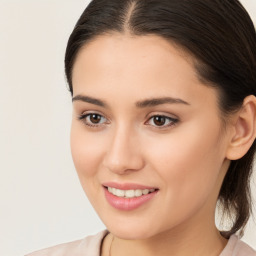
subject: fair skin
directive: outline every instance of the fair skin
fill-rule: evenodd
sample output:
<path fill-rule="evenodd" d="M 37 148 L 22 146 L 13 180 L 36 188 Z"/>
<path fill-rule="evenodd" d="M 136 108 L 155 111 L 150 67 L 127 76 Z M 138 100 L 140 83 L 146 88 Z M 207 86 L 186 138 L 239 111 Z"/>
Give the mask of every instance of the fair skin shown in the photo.
<path fill-rule="evenodd" d="M 74 163 L 82 186 L 94 208 L 110 233 L 104 240 L 101 255 L 108 256 L 111 242 L 114 237 L 110 256 L 143 255 L 175 256 L 200 255 L 218 256 L 228 242 L 220 234 L 215 225 L 215 208 L 220 187 L 231 160 L 239 158 L 247 152 L 255 137 L 254 121 L 256 105 L 254 96 L 249 96 L 242 109 L 229 120 L 224 131 L 217 102 L 218 93 L 214 88 L 205 85 L 197 76 L 190 57 L 173 45 L 161 38 L 153 35 L 148 36 L 132 37 L 128 35 L 113 34 L 98 37 L 80 50 L 73 69 L 73 116 L 71 134 L 71 146 Z M 126 210 L 113 207 L 106 199 L 104 185 L 110 181 L 119 184 L 139 184 L 157 189 L 153 198 L 135 209 Z M 156 104 L 145 102 L 147 99 L 164 99 Z M 170 98 L 176 98 L 170 102 Z"/>

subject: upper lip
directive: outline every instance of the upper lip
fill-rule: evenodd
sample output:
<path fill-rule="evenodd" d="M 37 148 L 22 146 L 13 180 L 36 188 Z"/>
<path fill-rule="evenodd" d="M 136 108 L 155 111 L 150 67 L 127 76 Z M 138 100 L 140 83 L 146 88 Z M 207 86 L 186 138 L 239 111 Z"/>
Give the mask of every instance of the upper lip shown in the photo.
<path fill-rule="evenodd" d="M 105 187 L 109 187 L 118 189 L 123 190 L 134 190 L 139 189 L 141 190 L 146 189 L 158 189 L 155 187 L 144 185 L 132 183 L 123 183 L 109 182 L 105 182 L 101 184 Z"/>

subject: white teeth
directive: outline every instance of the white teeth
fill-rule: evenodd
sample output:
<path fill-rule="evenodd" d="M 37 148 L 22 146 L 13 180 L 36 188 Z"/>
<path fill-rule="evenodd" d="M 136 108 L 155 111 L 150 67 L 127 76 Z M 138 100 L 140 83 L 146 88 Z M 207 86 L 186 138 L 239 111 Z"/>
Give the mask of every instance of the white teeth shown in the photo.
<path fill-rule="evenodd" d="M 122 190 L 114 188 L 108 187 L 108 191 L 112 194 L 118 197 L 130 198 L 139 197 L 143 195 L 145 195 L 153 192 L 157 189 L 146 189 L 142 190 L 138 189 L 134 190 Z"/>
<path fill-rule="evenodd" d="M 124 190 L 116 189 L 115 194 L 116 196 L 120 197 L 124 197 L 125 193 L 125 191 Z"/>
<path fill-rule="evenodd" d="M 125 197 L 129 198 L 133 198 L 135 195 L 135 191 L 133 190 L 126 190 L 125 193 Z"/>
<path fill-rule="evenodd" d="M 142 195 L 143 194 L 142 190 L 137 189 L 136 191 L 135 189 L 135 196 L 138 197 Z"/>
<path fill-rule="evenodd" d="M 144 195 L 149 193 L 149 190 L 147 189 L 145 189 L 142 191 Z"/>

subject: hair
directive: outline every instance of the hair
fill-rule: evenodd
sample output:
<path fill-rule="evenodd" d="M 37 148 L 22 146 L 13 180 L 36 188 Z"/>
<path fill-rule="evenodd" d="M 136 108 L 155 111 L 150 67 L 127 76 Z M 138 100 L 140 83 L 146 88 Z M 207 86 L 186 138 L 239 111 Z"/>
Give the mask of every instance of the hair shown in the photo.
<path fill-rule="evenodd" d="M 256 34 L 254 26 L 247 12 L 238 0 L 118 0 L 93 0 L 89 4 L 77 22 L 67 44 L 65 59 L 65 71 L 71 94 L 73 96 L 72 71 L 76 58 L 81 48 L 97 37 L 103 35 L 113 35 L 114 33 L 127 34 L 135 36 L 156 35 L 162 37 L 186 52 L 194 59 L 194 65 L 199 78 L 209 86 L 216 88 L 219 92 L 219 104 L 223 121 L 233 112 L 240 109 L 246 96 L 251 95 L 256 95 Z M 241 159 L 232 160 L 219 193 L 218 199 L 224 214 L 229 216 L 232 222 L 230 229 L 221 232 L 223 236 L 228 238 L 239 230 L 241 236 L 252 212 L 252 204 L 250 188 L 250 180 L 256 144 L 255 140 L 248 152 Z"/>

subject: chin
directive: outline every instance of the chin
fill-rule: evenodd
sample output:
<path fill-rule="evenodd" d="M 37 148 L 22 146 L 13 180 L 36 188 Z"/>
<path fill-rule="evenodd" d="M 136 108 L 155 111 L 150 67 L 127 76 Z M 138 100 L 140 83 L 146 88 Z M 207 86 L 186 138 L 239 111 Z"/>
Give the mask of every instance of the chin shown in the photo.
<path fill-rule="evenodd" d="M 122 225 L 117 225 L 113 224 L 108 226 L 107 225 L 107 229 L 115 236 L 121 239 L 128 240 L 140 240 L 147 239 L 155 235 L 156 235 L 157 232 L 154 232 L 154 230 L 152 230 L 152 224 L 151 226 L 149 225 L 146 227 L 143 226 L 139 224 L 135 225 L 128 225 L 130 224 Z"/>

